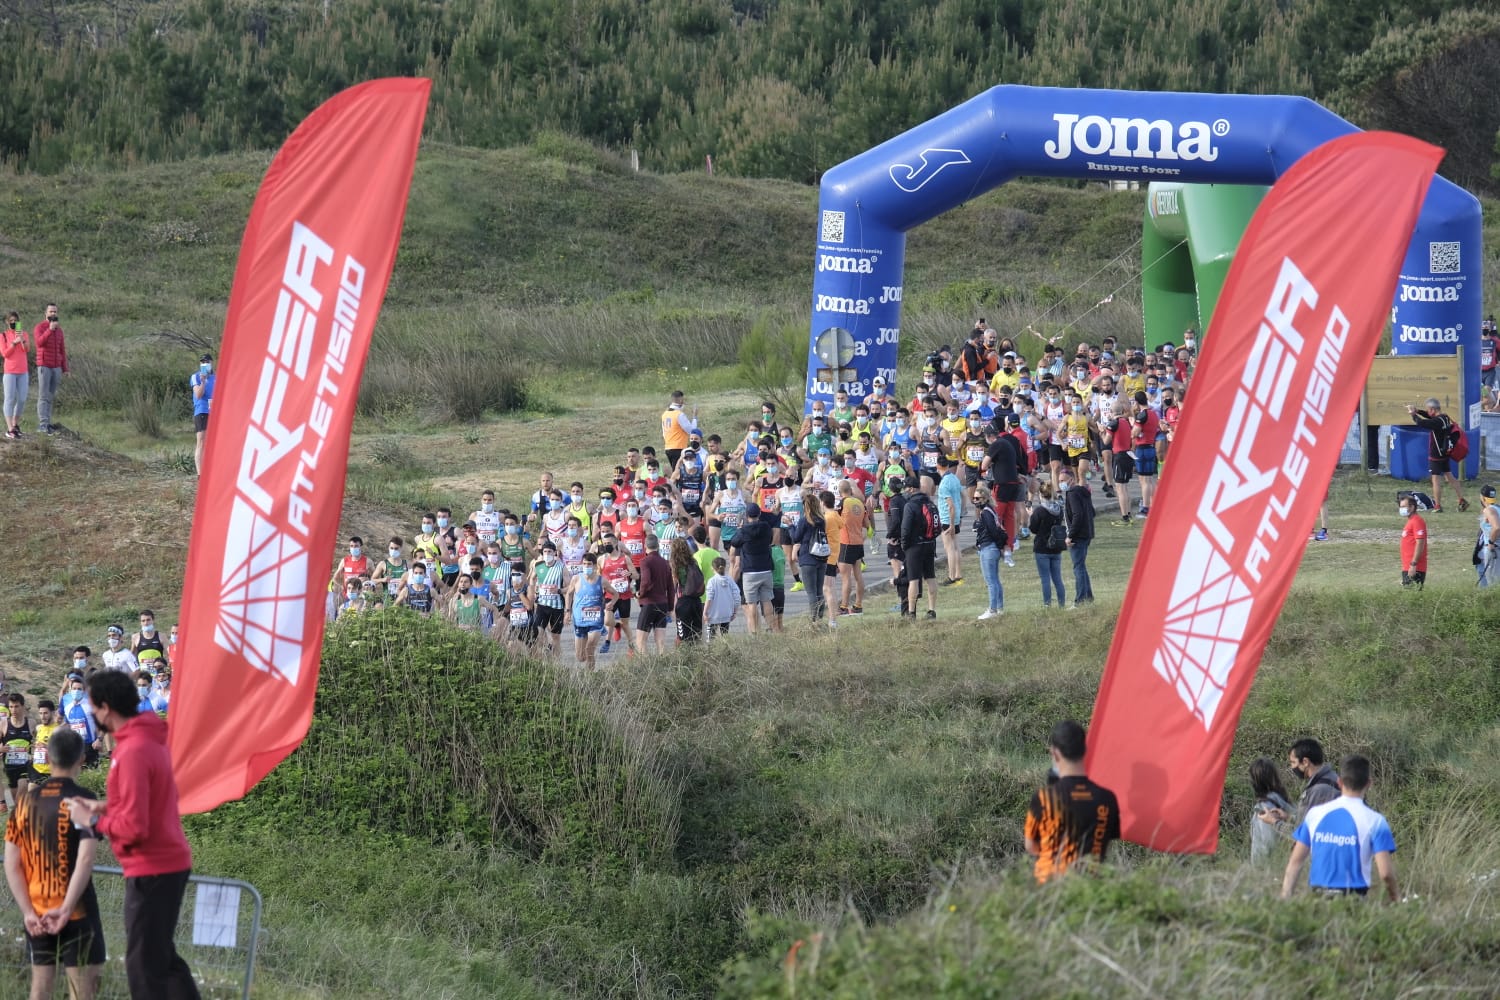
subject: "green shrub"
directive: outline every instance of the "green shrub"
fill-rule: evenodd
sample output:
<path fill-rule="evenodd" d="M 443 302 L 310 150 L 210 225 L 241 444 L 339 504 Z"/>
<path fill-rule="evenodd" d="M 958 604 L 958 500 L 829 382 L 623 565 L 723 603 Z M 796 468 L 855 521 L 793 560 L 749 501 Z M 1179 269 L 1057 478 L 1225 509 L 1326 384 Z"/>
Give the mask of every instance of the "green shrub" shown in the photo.
<path fill-rule="evenodd" d="M 740 381 L 746 386 L 765 398 L 776 403 L 778 413 L 794 414 L 802 411 L 806 373 L 807 331 L 805 327 L 790 323 L 777 325 L 769 316 L 761 314 L 741 341 L 738 352 Z"/>
<path fill-rule="evenodd" d="M 216 823 L 324 830 L 374 829 L 439 843 L 461 837 L 480 843 L 500 843 L 539 860 L 605 868 L 666 863 L 677 836 L 677 787 L 629 718 L 604 712 L 546 664 L 509 657 L 498 644 L 440 622 L 398 610 L 348 618 L 330 628 L 324 643 L 322 675 L 314 718 L 306 742 L 241 803 L 214 812 Z"/>

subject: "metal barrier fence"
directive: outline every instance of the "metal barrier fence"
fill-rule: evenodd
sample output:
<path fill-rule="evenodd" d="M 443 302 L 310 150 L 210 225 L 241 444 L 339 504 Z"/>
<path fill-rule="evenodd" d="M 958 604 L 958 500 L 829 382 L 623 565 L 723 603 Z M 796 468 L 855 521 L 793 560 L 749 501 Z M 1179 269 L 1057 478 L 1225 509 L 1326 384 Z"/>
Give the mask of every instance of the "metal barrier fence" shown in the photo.
<path fill-rule="evenodd" d="M 256 887 L 244 881 L 193 874 L 184 898 L 176 933 L 176 949 L 190 965 L 204 1000 L 249 1000 L 258 943 L 261 935 L 262 898 Z M 123 924 L 124 877 L 119 867 L 101 865 L 94 868 L 94 883 L 105 934 L 107 955 L 97 995 L 102 1000 L 130 997 L 123 962 L 125 947 Z M 29 988 L 30 964 L 20 913 L 9 892 L 0 892 L 5 904 L 0 909 L 0 997 L 25 997 Z M 66 985 L 57 983 L 56 995 L 66 995 Z"/>

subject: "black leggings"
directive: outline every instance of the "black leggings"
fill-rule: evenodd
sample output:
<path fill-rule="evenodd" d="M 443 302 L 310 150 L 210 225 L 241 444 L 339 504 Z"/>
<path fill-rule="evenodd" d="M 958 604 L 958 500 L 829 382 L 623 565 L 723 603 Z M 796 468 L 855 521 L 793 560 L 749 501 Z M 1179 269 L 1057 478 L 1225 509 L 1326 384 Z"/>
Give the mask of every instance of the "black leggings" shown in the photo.
<path fill-rule="evenodd" d="M 696 596 L 679 597 L 675 607 L 675 615 L 678 637 L 681 642 L 699 641 L 702 637 L 704 611 L 702 597 Z"/>

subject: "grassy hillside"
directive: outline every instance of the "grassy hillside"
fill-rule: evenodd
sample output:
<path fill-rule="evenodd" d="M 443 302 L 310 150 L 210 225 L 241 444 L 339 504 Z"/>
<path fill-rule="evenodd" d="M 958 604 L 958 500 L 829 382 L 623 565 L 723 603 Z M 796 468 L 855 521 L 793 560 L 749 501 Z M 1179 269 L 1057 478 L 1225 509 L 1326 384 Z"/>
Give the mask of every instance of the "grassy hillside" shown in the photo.
<path fill-rule="evenodd" d="M 1183 862 L 1121 851 L 1117 876 L 1042 894 L 1027 886 L 1019 849 L 1020 811 L 1045 768 L 1044 733 L 1059 716 L 1087 716 L 1140 533 L 1107 528 L 1090 555 L 1100 604 L 1086 611 L 1044 615 L 1028 561 L 1005 574 L 1007 616 L 981 629 L 982 586 L 944 589 L 937 623 L 911 628 L 874 612 L 828 635 L 751 640 L 644 661 L 586 681 L 464 650 L 461 642 L 391 633 L 381 659 L 351 660 L 349 646 L 329 649 L 313 739 L 245 803 L 190 827 L 199 869 L 253 880 L 268 897 L 260 997 L 501 996 L 1049 995 L 1129 989 L 1155 995 L 1335 996 L 1396 996 L 1413 987 L 1479 994 L 1500 978 L 1494 870 L 1500 870 L 1500 696 L 1491 653 L 1500 605 L 1471 586 L 1472 516 L 1433 516 L 1433 581 L 1421 595 L 1396 588 L 1393 482 L 1346 473 L 1331 491 L 1332 541 L 1311 545 L 1240 725 L 1226 786 L 1221 857 Z M 733 430 L 759 401 L 726 363 L 757 316 L 800 324 L 808 295 L 813 192 L 784 183 L 633 174 L 589 146 L 554 139 L 537 149 L 490 152 L 424 147 L 398 266 L 363 392 L 342 528 L 372 536 L 411 531 L 416 512 L 449 501 L 458 510 L 487 485 L 518 505 L 544 465 L 595 484 L 627 444 L 649 442 L 663 392 L 683 384 L 712 428 Z M 0 447 L 0 512 L 6 544 L 31 561 L 0 582 L 0 663 L 22 691 L 53 690 L 69 648 L 152 605 L 164 624 L 176 616 L 194 494 L 183 383 L 202 342 L 216 339 L 241 226 L 265 158 L 233 156 L 126 172 L 19 178 L 0 200 L 0 286 L 32 315 L 49 298 L 61 303 L 79 370 L 61 391 L 59 419 L 79 433 Z M 1139 194 L 1013 184 L 911 234 L 906 330 L 927 346 L 962 333 L 979 307 L 1008 331 L 1035 321 L 1073 337 L 1134 330 Z M 1311 903 L 1275 904 L 1273 873 L 1246 868 L 1247 762 L 1308 733 L 1377 761 L 1376 805 L 1391 815 L 1414 905 L 1335 916 Z M 520 388 L 519 408 L 482 410 L 462 422 L 430 402 L 467 366 Z M 594 766 L 589 747 L 611 748 L 609 769 Z"/>

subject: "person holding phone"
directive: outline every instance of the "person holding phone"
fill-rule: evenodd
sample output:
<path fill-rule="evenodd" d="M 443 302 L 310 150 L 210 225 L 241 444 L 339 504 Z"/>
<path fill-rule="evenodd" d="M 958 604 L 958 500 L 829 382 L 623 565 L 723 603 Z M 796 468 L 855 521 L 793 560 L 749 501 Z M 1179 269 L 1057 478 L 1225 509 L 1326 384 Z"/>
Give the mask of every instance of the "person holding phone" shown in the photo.
<path fill-rule="evenodd" d="M 37 408 L 39 433 L 52 434 L 55 429 L 52 423 L 53 406 L 56 392 L 63 376 L 69 372 L 64 332 L 60 324 L 58 308 L 54 302 L 46 306 L 45 318 L 32 331 L 32 340 L 35 346 L 38 378 L 38 397 Z"/>
<path fill-rule="evenodd" d="M 26 334 L 19 330 L 19 313 L 12 311 L 7 314 L 4 329 L 0 331 L 0 354 L 3 358 L 4 401 L 3 410 L 6 423 L 6 438 L 19 439 L 22 435 L 19 427 L 21 414 L 28 394 L 29 384 L 29 349 Z"/>

